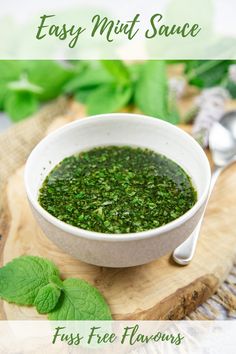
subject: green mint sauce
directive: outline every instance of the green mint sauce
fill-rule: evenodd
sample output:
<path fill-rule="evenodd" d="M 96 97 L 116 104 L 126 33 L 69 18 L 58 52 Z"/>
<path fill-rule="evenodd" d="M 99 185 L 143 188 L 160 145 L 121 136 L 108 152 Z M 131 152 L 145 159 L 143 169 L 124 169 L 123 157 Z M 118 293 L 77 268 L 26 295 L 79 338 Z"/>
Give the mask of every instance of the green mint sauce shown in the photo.
<path fill-rule="evenodd" d="M 152 229 L 166 224 L 178 218 L 185 213 L 196 203 L 197 195 L 190 178 L 180 166 L 166 157 L 151 150 L 126 146 L 110 146 L 95 148 L 66 158 L 53 169 L 46 178 L 39 192 L 39 203 L 47 211 L 61 221 L 83 229 L 104 233 L 133 233 Z"/>

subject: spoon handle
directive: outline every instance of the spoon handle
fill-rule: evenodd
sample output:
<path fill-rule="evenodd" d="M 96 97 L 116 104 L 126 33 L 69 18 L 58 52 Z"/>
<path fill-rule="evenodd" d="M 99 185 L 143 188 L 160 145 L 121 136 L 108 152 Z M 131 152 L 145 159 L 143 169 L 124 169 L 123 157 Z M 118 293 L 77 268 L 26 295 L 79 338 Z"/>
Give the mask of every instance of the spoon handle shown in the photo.
<path fill-rule="evenodd" d="M 213 171 L 212 173 L 211 180 L 208 197 L 203 214 L 196 227 L 192 233 L 188 238 L 188 239 L 178 246 L 174 251 L 172 255 L 174 261 L 179 264 L 182 265 L 186 265 L 190 263 L 194 255 L 197 243 L 199 236 L 202 223 L 207 204 L 209 200 L 211 193 L 220 174 L 223 170 L 225 168 L 216 166 Z"/>

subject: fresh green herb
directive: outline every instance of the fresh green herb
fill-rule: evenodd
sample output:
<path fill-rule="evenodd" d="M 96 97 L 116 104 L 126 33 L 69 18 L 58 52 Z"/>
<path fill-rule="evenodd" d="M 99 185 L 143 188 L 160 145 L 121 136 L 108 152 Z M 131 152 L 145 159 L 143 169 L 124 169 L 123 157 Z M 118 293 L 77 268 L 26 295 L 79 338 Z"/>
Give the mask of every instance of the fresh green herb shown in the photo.
<path fill-rule="evenodd" d="M 39 105 L 37 97 L 33 93 L 24 91 L 10 91 L 6 96 L 4 104 L 5 110 L 8 115 L 12 118 L 12 120 L 16 122 L 21 120 L 23 118 L 32 114 L 37 110 Z"/>
<path fill-rule="evenodd" d="M 10 60 L 0 60 L 0 82 L 4 82 L 4 83 L 15 80 L 21 75 L 24 65 L 22 61 Z"/>
<path fill-rule="evenodd" d="M 122 108 L 127 105 L 129 101 L 132 94 L 132 90 L 130 86 L 119 86 L 112 84 L 101 86 L 92 92 L 89 96 L 87 102 L 87 110 L 90 115 L 103 113 L 106 112 L 113 112 L 118 111 Z"/>
<path fill-rule="evenodd" d="M 55 61 L 8 61 L 0 62 L 0 109 L 5 111 L 14 121 L 18 121 L 34 113 L 38 108 L 41 103 L 54 98 L 61 94 L 72 96 L 80 102 L 84 103 L 87 107 L 88 114 L 96 114 L 120 111 L 127 106 L 135 104 L 143 113 L 155 116 L 173 123 L 179 122 L 179 118 L 176 112 L 171 112 L 171 107 L 175 107 L 175 103 L 169 104 L 169 97 L 167 79 L 165 72 L 165 63 L 161 61 L 131 63 L 127 63 L 117 60 L 106 60 L 104 61 L 72 61 L 63 64 Z"/>
<path fill-rule="evenodd" d="M 205 88 L 220 85 L 225 78 L 228 74 L 228 68 L 233 62 L 229 60 L 193 60 L 191 61 L 187 61 L 185 67 L 185 71 L 186 77 L 190 85 L 196 86 L 200 88 Z"/>
<path fill-rule="evenodd" d="M 34 304 L 38 312 L 43 314 L 44 313 L 48 313 L 54 309 L 58 302 L 61 292 L 62 291 L 53 284 L 48 284 L 41 288 L 40 288 L 34 302 Z"/>
<path fill-rule="evenodd" d="M 165 157 L 147 149 L 127 147 L 110 146 L 97 148 L 66 158 L 52 170 L 45 180 L 39 194 L 39 202 L 44 209 L 57 218 L 67 223 L 84 229 L 106 233 L 124 233 L 137 232 L 152 229 L 165 224 L 179 217 L 192 207 L 196 200 L 196 193 L 188 176 L 181 167 L 174 162 Z"/>
<path fill-rule="evenodd" d="M 63 282 L 63 292 L 61 297 L 57 305 L 54 310 L 49 313 L 49 320 L 71 320 L 75 319 L 80 320 L 111 320 L 111 314 L 108 306 L 104 299 L 98 290 L 90 285 L 86 282 L 82 280 L 70 278 Z"/>
<path fill-rule="evenodd" d="M 94 93 L 95 89 L 92 87 L 87 87 L 89 88 L 85 88 L 77 90 L 74 94 L 74 96 L 75 100 L 83 104 L 87 104 L 89 97 Z"/>
<path fill-rule="evenodd" d="M 54 320 L 110 320 L 112 319 L 109 307 L 98 290 L 83 280 L 70 278 L 62 282 L 59 276 L 59 272 L 55 265 L 50 261 L 43 258 L 32 256 L 23 256 L 13 260 L 0 269 L 0 297 L 6 301 L 15 303 L 21 305 L 34 305 L 39 313 L 49 313 L 48 318 Z"/>
<path fill-rule="evenodd" d="M 12 119 L 14 121 L 18 121 L 34 113 L 38 108 L 40 103 L 58 96 L 61 92 L 65 83 L 71 79 L 73 75 L 77 74 L 78 70 L 62 66 L 59 62 L 53 61 L 9 61 L 0 61 L 0 109 L 5 111 Z"/>
<path fill-rule="evenodd" d="M 112 75 L 104 68 L 100 66 L 96 67 L 86 68 L 80 73 L 67 82 L 63 89 L 65 93 L 70 94 L 88 89 L 93 89 L 98 87 L 99 86 L 109 84 L 113 82 L 114 81 Z"/>
<path fill-rule="evenodd" d="M 137 83 L 137 86 L 135 92 L 135 101 L 136 105 L 140 108 L 140 110 L 152 116 L 158 117 L 162 119 L 167 120 L 168 114 L 168 91 L 166 73 L 166 67 L 164 61 L 149 61 L 151 62 L 146 62 L 143 66 L 140 77 Z"/>
<path fill-rule="evenodd" d="M 33 305 L 40 289 L 49 284 L 51 276 L 59 276 L 58 270 L 53 263 L 47 260 L 38 257 L 28 256 L 23 256 L 15 259 L 0 269 L 0 297 L 9 302 L 13 302 L 20 305 Z"/>
<path fill-rule="evenodd" d="M 4 82 L 0 82 L 0 111 L 3 110 L 4 106 L 4 102 L 6 95 L 7 91 L 6 84 Z"/>
<path fill-rule="evenodd" d="M 114 61 L 110 60 L 105 60 L 101 62 L 103 65 L 107 70 L 114 78 L 114 79 L 117 83 L 122 85 L 129 84 L 131 79 L 129 70 L 128 68 L 122 61 L 118 60 Z"/>
<path fill-rule="evenodd" d="M 54 61 L 42 60 L 44 61 L 29 61 L 27 66 L 25 70 L 28 76 L 30 82 L 42 88 L 42 91 L 38 95 L 39 100 L 43 101 L 55 98 L 56 97 L 61 94 L 63 86 L 69 81 L 68 80 L 72 78 L 74 74 L 73 68 L 69 68 L 64 66 L 58 62 Z"/>
<path fill-rule="evenodd" d="M 61 94 L 72 96 L 77 100 L 85 104 L 89 114 L 95 114 L 113 112 L 121 110 L 125 107 L 134 105 L 142 111 L 142 113 L 154 116 L 175 124 L 180 122 L 176 97 L 170 97 L 166 72 L 167 64 L 176 64 L 181 63 L 184 67 L 185 77 L 189 84 L 201 89 L 218 85 L 226 87 L 234 98 L 236 94 L 236 84 L 229 79 L 229 66 L 236 63 L 236 60 L 215 60 L 151 61 L 131 63 L 126 63 L 118 60 L 92 61 L 71 61 L 63 64 L 55 61 L 7 61 L 0 61 L 0 110 L 4 110 L 14 121 L 18 121 L 35 112 L 41 103 L 54 98 Z M 21 96 L 18 91 L 22 92 Z"/>

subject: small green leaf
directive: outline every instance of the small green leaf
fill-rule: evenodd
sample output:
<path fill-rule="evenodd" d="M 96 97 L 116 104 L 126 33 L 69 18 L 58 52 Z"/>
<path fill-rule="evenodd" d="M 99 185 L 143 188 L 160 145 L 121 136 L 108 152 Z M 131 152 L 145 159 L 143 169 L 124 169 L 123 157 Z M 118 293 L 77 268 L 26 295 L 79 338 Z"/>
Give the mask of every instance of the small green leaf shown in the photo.
<path fill-rule="evenodd" d="M 9 115 L 12 120 L 16 122 L 32 114 L 36 111 L 37 111 L 39 103 L 37 98 L 34 93 L 23 91 L 9 91 L 5 98 L 4 103 L 4 108 L 5 112 Z"/>
<path fill-rule="evenodd" d="M 52 284 L 48 284 L 43 287 L 39 290 L 34 302 L 34 304 L 38 312 L 42 314 L 47 313 L 48 313 L 54 309 L 58 302 L 61 292 L 61 290 L 54 285 Z"/>
<path fill-rule="evenodd" d="M 102 67 L 96 67 L 94 68 L 90 68 L 82 72 L 78 75 L 74 77 L 69 81 L 66 84 L 63 89 L 64 92 L 70 94 L 74 92 L 78 91 L 81 89 L 93 89 L 97 87 L 98 86 L 113 82 L 111 81 L 114 81 L 112 76 Z"/>
<path fill-rule="evenodd" d="M 128 104 L 132 96 L 132 86 L 118 86 L 114 84 L 106 85 L 100 87 L 92 92 L 88 98 L 87 102 L 87 106 L 88 114 L 92 115 L 94 114 L 98 114 L 118 111 Z"/>
<path fill-rule="evenodd" d="M 57 288 L 62 289 L 63 289 L 63 284 L 62 280 L 57 276 L 59 275 L 56 275 L 52 274 L 49 278 L 50 283 L 51 283 L 57 287 Z"/>
<path fill-rule="evenodd" d="M 137 83 L 135 91 L 135 102 L 142 112 L 149 115 L 165 120 L 168 120 L 168 90 L 166 74 L 166 65 L 164 61 L 149 61 L 144 64 L 141 72 L 140 77 Z"/>
<path fill-rule="evenodd" d="M 74 96 L 75 100 L 81 103 L 82 103 L 86 104 L 89 97 L 93 92 L 94 91 L 94 87 L 90 88 L 82 88 L 75 92 Z"/>
<path fill-rule="evenodd" d="M 122 61 L 118 60 L 103 60 L 101 62 L 106 69 L 114 78 L 117 83 L 122 85 L 131 83 L 130 82 L 130 73 L 128 69 L 124 63 Z"/>
<path fill-rule="evenodd" d="M 0 60 L 0 110 L 4 110 L 4 102 L 7 92 L 8 91 L 7 86 L 10 81 L 17 80 L 19 77 L 23 69 L 23 66 L 22 61 L 2 60 Z"/>
<path fill-rule="evenodd" d="M 20 75 L 22 71 L 22 63 L 21 61 L 13 60 L 0 60 L 0 82 L 4 81 L 5 82 L 11 81 L 17 79 Z"/>
<path fill-rule="evenodd" d="M 231 64 L 231 60 L 192 60 L 186 62 L 185 71 L 186 76 L 190 85 L 193 85 L 202 88 L 211 87 L 220 84 L 225 77 L 228 73 L 228 68 Z"/>
<path fill-rule="evenodd" d="M 0 110 L 3 110 L 4 106 L 4 102 L 7 92 L 7 84 L 4 82 L 0 82 Z"/>
<path fill-rule="evenodd" d="M 134 83 L 138 81 L 139 78 L 142 71 L 142 70 L 144 63 L 137 63 L 130 65 L 128 68 L 128 69 L 130 73 L 131 79 Z"/>
<path fill-rule="evenodd" d="M 110 320 L 112 319 L 109 307 L 100 292 L 95 288 L 83 280 L 70 278 L 63 282 L 64 288 L 57 305 L 56 305 L 55 309 L 51 311 L 47 317 L 51 320 Z"/>
<path fill-rule="evenodd" d="M 28 80 L 33 84 L 38 86 L 42 88 L 42 92 L 37 95 L 41 100 L 48 100 L 54 98 L 59 95 L 62 91 L 62 89 L 66 82 L 74 75 L 72 70 L 66 67 L 55 61 L 45 60 L 39 61 L 29 61 L 25 71 L 28 75 Z"/>
<path fill-rule="evenodd" d="M 77 75 L 82 73 L 86 71 L 89 67 L 91 65 L 91 61 L 79 60 L 69 60 L 68 59 L 67 64 L 71 69 L 73 73 L 73 75 Z"/>
<path fill-rule="evenodd" d="M 0 269 L 0 297 L 6 301 L 15 303 L 21 305 L 33 305 L 36 297 L 40 289 L 45 285 L 49 284 L 49 280 L 52 275 L 56 276 L 60 275 L 59 274 L 58 270 L 52 262 L 46 259 L 38 257 L 32 256 L 23 256 L 13 260 Z"/>

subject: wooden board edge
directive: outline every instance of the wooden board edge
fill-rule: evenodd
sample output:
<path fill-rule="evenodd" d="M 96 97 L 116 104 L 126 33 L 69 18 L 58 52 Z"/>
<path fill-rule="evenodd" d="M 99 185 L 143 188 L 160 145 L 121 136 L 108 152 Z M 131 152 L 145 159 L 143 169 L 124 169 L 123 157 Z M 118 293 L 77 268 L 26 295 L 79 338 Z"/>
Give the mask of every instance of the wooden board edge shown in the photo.
<path fill-rule="evenodd" d="M 128 314 L 125 318 L 121 315 L 118 314 L 114 315 L 115 320 L 180 320 L 182 319 L 193 311 L 200 305 L 210 298 L 217 290 L 220 284 L 224 279 L 221 280 L 213 274 L 207 274 L 197 279 L 188 285 L 184 287 L 179 289 L 174 293 L 167 297 L 163 300 L 148 310 L 140 312 L 138 311 L 134 314 Z M 175 301 L 177 297 L 178 301 Z"/>

